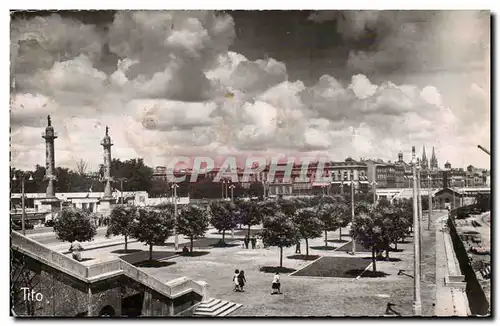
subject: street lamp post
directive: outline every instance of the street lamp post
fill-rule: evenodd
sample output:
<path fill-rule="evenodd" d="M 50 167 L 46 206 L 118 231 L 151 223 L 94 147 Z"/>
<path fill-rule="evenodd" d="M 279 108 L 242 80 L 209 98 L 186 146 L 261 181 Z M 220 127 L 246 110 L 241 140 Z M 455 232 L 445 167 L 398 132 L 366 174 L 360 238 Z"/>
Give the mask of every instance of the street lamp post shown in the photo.
<path fill-rule="evenodd" d="M 352 220 L 351 225 L 353 225 L 355 221 L 355 214 L 354 195 L 354 180 L 351 180 L 351 218 L 352 216 L 351 222 Z M 355 255 L 356 253 L 356 243 L 354 239 L 352 239 L 352 254 Z"/>
<path fill-rule="evenodd" d="M 114 179 L 120 181 L 120 189 L 121 195 L 120 193 L 121 199 L 121 201 L 120 199 L 122 205 L 124 204 L 123 189 L 123 184 L 125 180 L 125 183 L 127 179 L 125 178 L 116 178 Z"/>
<path fill-rule="evenodd" d="M 221 183 L 221 188 L 222 194 L 221 192 L 221 197 L 222 199 L 226 198 L 224 196 L 224 190 L 225 180 L 222 180 Z"/>
<path fill-rule="evenodd" d="M 175 249 L 177 252 L 179 245 L 178 241 L 177 222 L 177 217 L 178 213 L 177 204 L 177 190 L 178 186 L 175 182 L 174 184 L 173 182 L 172 187 L 174 195 L 174 210 L 175 226 L 174 230 L 175 238 Z"/>
<path fill-rule="evenodd" d="M 231 190 L 231 201 L 234 202 L 234 189 L 235 187 L 232 183 L 229 187 Z"/>
<path fill-rule="evenodd" d="M 414 292 L 413 311 L 414 315 L 421 315 L 421 304 L 420 281 L 420 248 L 419 244 L 420 240 L 419 231 L 418 206 L 417 193 L 417 168 L 415 154 L 415 148 L 413 147 L 412 169 L 413 181 L 413 211 L 414 253 Z"/>
<path fill-rule="evenodd" d="M 431 230 L 431 226 L 432 210 L 433 210 L 431 192 L 431 186 L 432 178 L 429 174 L 428 178 L 429 182 L 428 183 L 428 228 L 429 232 Z"/>
<path fill-rule="evenodd" d="M 24 235 L 26 234 L 25 225 L 26 214 L 25 207 L 25 178 L 27 174 L 22 174 L 20 178 L 21 184 L 21 199 L 22 211 L 21 222 L 22 234 Z M 28 181 L 33 181 L 32 175 L 30 174 Z M 14 175 L 12 179 L 12 181 L 17 181 L 17 179 L 15 175 Z"/>
<path fill-rule="evenodd" d="M 225 193 L 225 198 L 226 200 L 229 196 L 228 195 L 228 190 L 229 180 L 226 180 L 225 185 L 224 183 Z"/>
<path fill-rule="evenodd" d="M 374 181 L 370 184 L 372 185 L 373 197 L 373 204 L 376 204 L 377 201 L 376 188 L 377 183 Z"/>
<path fill-rule="evenodd" d="M 423 259 L 422 242 L 423 244 L 423 220 L 422 203 L 421 182 L 421 170 L 420 161 L 421 160 L 417 159 L 417 193 L 418 213 L 419 229 L 419 233 L 420 239 L 419 237 L 420 257 L 420 261 L 424 260 Z M 422 273 L 422 269 L 420 269 L 420 273 Z"/>

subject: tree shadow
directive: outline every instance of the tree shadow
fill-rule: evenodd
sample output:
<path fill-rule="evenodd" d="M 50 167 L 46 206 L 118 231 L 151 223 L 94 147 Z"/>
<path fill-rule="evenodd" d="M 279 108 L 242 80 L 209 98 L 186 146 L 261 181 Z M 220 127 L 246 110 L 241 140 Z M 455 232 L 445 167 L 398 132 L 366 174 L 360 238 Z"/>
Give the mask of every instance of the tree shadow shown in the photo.
<path fill-rule="evenodd" d="M 287 256 L 286 258 L 290 259 L 303 260 L 312 261 L 317 259 L 321 256 L 317 255 L 311 255 L 307 256 L 302 254 L 298 254 L 298 255 Z"/>
<path fill-rule="evenodd" d="M 141 249 L 126 249 L 128 250 L 122 249 L 117 250 L 111 251 L 111 253 L 120 254 L 127 254 L 134 253 L 142 251 Z"/>
<path fill-rule="evenodd" d="M 168 261 L 148 260 L 132 264 L 137 267 L 145 267 L 154 268 L 165 267 L 170 266 L 176 264 L 176 262 L 169 261 L 167 262 Z"/>
<path fill-rule="evenodd" d="M 184 252 L 178 253 L 181 255 L 179 256 L 188 257 L 197 257 L 207 255 L 211 252 L 208 251 L 195 251 L 191 252 Z"/>
<path fill-rule="evenodd" d="M 239 246 L 239 244 L 220 242 L 219 242 L 215 244 L 214 243 L 213 247 L 218 248 L 234 247 Z"/>
<path fill-rule="evenodd" d="M 83 258 L 79 261 L 81 262 L 93 260 L 96 258 L 92 258 L 86 257 L 87 258 Z"/>
<path fill-rule="evenodd" d="M 286 274 L 291 273 L 296 271 L 295 269 L 283 267 L 273 266 L 264 266 L 259 268 L 260 271 L 266 273 L 275 273 L 277 272 Z"/>
<path fill-rule="evenodd" d="M 396 262 L 400 262 L 401 260 L 400 258 L 396 258 L 390 257 L 387 259 L 384 257 L 378 257 L 377 256 L 376 261 L 381 261 Z M 371 262 L 372 258 L 370 257 L 364 257 L 361 259 L 370 260 Z"/>
<path fill-rule="evenodd" d="M 345 239 L 341 240 L 339 239 L 335 239 L 333 240 L 327 240 L 328 242 L 337 243 L 345 243 L 350 241 L 348 240 L 343 240 Z"/>
<path fill-rule="evenodd" d="M 149 261 L 149 251 L 139 250 L 138 251 L 120 256 L 120 259 L 132 264 L 139 263 L 146 261 Z M 175 251 L 155 251 L 153 250 L 152 254 L 153 260 L 162 260 L 168 258 L 177 254 Z"/>
<path fill-rule="evenodd" d="M 398 241 L 398 244 L 407 244 L 412 243 L 412 241 L 406 240 L 401 240 L 403 241 Z"/>
<path fill-rule="evenodd" d="M 326 246 L 312 246 L 309 248 L 316 250 L 322 250 L 329 251 L 337 249 L 339 247 L 330 246 L 324 247 Z"/>
<path fill-rule="evenodd" d="M 345 272 L 345 275 L 348 275 L 353 277 L 357 277 L 359 276 L 362 278 L 376 278 L 385 277 L 389 275 L 391 275 L 390 274 L 380 271 L 373 272 L 372 270 L 356 269 L 352 269 Z M 362 273 L 361 277 L 360 275 Z"/>
<path fill-rule="evenodd" d="M 402 252 L 405 250 L 400 248 L 397 249 L 391 248 L 390 251 L 393 252 Z"/>

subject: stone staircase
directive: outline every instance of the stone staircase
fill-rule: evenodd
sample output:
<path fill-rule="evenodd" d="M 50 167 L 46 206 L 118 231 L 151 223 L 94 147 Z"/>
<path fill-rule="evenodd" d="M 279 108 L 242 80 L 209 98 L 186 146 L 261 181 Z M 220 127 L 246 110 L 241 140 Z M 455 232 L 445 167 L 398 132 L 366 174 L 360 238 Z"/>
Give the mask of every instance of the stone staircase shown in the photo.
<path fill-rule="evenodd" d="M 242 306 L 242 304 L 240 304 L 228 301 L 212 298 L 207 300 L 200 303 L 194 312 L 194 316 L 203 317 L 222 317 L 227 316 Z"/>

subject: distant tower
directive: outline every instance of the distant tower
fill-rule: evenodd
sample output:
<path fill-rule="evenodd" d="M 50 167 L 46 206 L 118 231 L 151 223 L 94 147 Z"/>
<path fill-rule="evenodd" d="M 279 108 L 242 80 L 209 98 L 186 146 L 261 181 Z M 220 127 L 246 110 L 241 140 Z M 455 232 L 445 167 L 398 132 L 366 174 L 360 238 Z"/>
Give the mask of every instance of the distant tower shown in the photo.
<path fill-rule="evenodd" d="M 401 163 L 403 162 L 403 153 L 400 151 L 398 154 L 398 162 Z"/>
<path fill-rule="evenodd" d="M 436 170 L 440 167 L 438 167 L 438 162 L 435 153 L 434 146 L 432 149 L 432 155 L 430 161 L 430 166 L 431 170 Z"/>
<path fill-rule="evenodd" d="M 55 198 L 55 190 L 54 183 L 57 179 L 55 175 L 55 156 L 54 141 L 57 137 L 54 131 L 54 129 L 51 125 L 51 120 L 50 116 L 51 115 L 47 116 L 48 124 L 45 130 L 45 133 L 42 134 L 42 138 L 44 138 L 46 142 L 46 173 L 45 178 L 49 181 L 46 190 L 46 198 L 50 199 L 51 198 Z"/>
<path fill-rule="evenodd" d="M 104 151 L 104 174 L 103 178 L 106 183 L 105 187 L 104 192 L 103 200 L 113 200 L 111 189 L 111 183 L 112 179 L 110 174 L 111 166 L 111 146 L 113 146 L 111 139 L 109 135 L 109 129 L 107 125 L 105 135 L 101 143 L 103 147 Z"/>
<path fill-rule="evenodd" d="M 428 163 L 427 156 L 426 158 L 425 146 L 423 146 L 423 152 L 421 162 L 421 166 L 423 170 L 427 170 L 429 166 Z"/>

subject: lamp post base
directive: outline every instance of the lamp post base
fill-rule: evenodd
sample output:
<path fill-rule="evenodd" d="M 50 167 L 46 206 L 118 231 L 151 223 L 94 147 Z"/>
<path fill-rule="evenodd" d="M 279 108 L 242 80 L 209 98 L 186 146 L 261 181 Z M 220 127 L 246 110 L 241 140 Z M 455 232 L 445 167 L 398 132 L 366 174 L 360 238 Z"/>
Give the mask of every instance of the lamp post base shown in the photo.
<path fill-rule="evenodd" d="M 422 307 L 420 302 L 413 302 L 413 315 L 416 316 L 421 316 L 422 314 Z"/>

